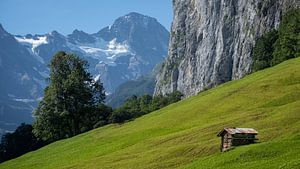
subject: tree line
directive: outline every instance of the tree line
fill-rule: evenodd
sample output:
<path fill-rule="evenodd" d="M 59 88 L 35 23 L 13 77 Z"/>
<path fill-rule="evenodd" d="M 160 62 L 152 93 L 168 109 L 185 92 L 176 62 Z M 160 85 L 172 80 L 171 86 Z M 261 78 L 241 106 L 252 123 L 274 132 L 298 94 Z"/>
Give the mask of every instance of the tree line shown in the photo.
<path fill-rule="evenodd" d="M 135 95 L 128 99 L 127 100 L 122 106 L 114 110 L 111 116 L 110 121 L 112 123 L 122 123 L 125 121 L 133 119 L 141 116 L 154 111 L 162 108 L 170 104 L 180 101 L 183 96 L 179 91 L 175 91 L 175 92 L 170 93 L 165 96 L 161 95 L 155 96 L 153 97 L 149 95 L 145 95 L 140 97 L 135 96 Z"/>
<path fill-rule="evenodd" d="M 23 124 L 17 128 L 15 132 L 5 134 L 2 138 L 0 146 L 0 162 L 2 162 L 19 156 L 30 151 L 35 150 L 41 147 L 58 140 L 72 137 L 81 133 L 112 123 L 123 123 L 166 106 L 170 104 L 178 101 L 182 98 L 182 94 L 176 91 L 165 96 L 160 95 L 154 97 L 147 95 L 139 97 L 133 96 L 126 101 L 122 106 L 114 110 L 104 103 L 106 95 L 103 85 L 99 80 L 96 82 L 88 71 L 88 65 L 86 61 L 73 54 L 69 54 L 65 52 L 58 52 L 52 59 L 49 65 L 50 71 L 49 84 L 45 89 L 43 98 L 34 112 L 35 121 L 33 125 Z"/>
<path fill-rule="evenodd" d="M 287 12 L 283 17 L 279 26 L 278 30 L 272 30 L 262 36 L 257 40 L 253 50 L 253 71 L 257 71 L 269 67 L 276 65 L 288 59 L 295 58 L 300 56 L 300 9 L 294 9 Z"/>

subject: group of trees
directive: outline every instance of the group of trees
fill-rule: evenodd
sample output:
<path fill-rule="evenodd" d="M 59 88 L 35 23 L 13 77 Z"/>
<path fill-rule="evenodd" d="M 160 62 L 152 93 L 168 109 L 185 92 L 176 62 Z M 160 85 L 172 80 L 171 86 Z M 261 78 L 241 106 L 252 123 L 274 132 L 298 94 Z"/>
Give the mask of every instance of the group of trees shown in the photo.
<path fill-rule="evenodd" d="M 102 83 L 94 80 L 88 71 L 88 65 L 86 61 L 73 54 L 68 54 L 64 52 L 58 52 L 53 58 L 49 64 L 50 70 L 49 85 L 45 89 L 43 98 L 34 112 L 35 120 L 32 126 L 23 124 L 13 133 L 7 133 L 2 138 L 0 146 L 0 162 L 2 162 L 19 156 L 25 153 L 39 148 L 45 145 L 58 140 L 71 137 L 98 127 L 111 123 L 121 123 L 158 109 L 180 100 L 183 95 L 179 92 L 174 92 L 165 96 L 156 96 L 154 97 L 147 95 L 140 97 L 133 96 L 121 107 L 114 110 L 110 107 L 104 104 L 105 96 L 105 92 Z"/>
<path fill-rule="evenodd" d="M 12 133 L 8 133 L 3 136 L 1 140 L 0 149 L 0 163 L 7 160 L 17 157 L 30 151 L 36 150 L 37 149 L 45 145 L 47 143 L 46 142 L 42 140 L 37 138 L 32 132 L 33 128 L 31 125 L 27 124 L 22 124 Z"/>
<path fill-rule="evenodd" d="M 286 60 L 300 56 L 300 9 L 295 9 L 287 12 L 283 17 L 278 30 L 273 30 L 267 33 L 258 39 L 254 48 L 253 53 L 253 70 L 255 71 L 270 67 L 280 63 Z"/>
<path fill-rule="evenodd" d="M 121 123 L 127 120 L 133 119 L 135 118 L 151 112 L 157 110 L 166 106 L 172 103 L 174 103 L 182 99 L 183 95 L 179 91 L 175 91 L 165 96 L 160 95 L 152 97 L 153 96 L 148 95 L 140 96 L 142 97 L 133 96 L 126 101 L 122 106 L 114 110 L 111 116 L 111 122 L 114 123 Z"/>

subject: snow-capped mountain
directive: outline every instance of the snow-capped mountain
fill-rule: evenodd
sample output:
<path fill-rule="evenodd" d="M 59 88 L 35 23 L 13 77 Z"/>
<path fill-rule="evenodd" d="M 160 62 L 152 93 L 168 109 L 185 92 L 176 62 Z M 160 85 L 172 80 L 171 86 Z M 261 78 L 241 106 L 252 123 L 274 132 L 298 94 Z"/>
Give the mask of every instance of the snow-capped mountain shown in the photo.
<path fill-rule="evenodd" d="M 107 27 L 94 34 L 89 34 L 75 29 L 71 35 L 64 36 L 55 31 L 45 35 L 37 35 L 15 36 L 15 39 L 27 48 L 35 57 L 40 63 L 47 64 L 55 53 L 60 50 L 75 53 L 89 61 L 90 66 L 90 70 L 95 77 L 100 77 L 108 93 L 113 92 L 118 85 L 128 80 L 136 79 L 142 75 L 146 74 L 152 70 L 157 63 L 161 62 L 167 53 L 169 34 L 168 32 L 156 19 L 136 13 L 131 13 L 117 19 L 112 26 Z"/>
<path fill-rule="evenodd" d="M 33 35 L 29 34 L 24 36 L 18 35 L 12 35 L 7 32 L 1 27 L 0 30 L 0 54 L 1 84 L 0 89 L 1 93 L 0 108 L 0 128 L 3 128 L 2 123 L 11 123 L 30 122 L 31 118 L 30 113 L 36 105 L 38 99 L 42 97 L 42 90 L 46 85 L 46 81 L 49 71 L 47 66 L 54 54 L 58 51 L 64 51 L 74 53 L 88 61 L 90 66 L 90 71 L 95 78 L 100 78 L 103 83 L 107 93 L 113 93 L 116 88 L 122 83 L 127 81 L 136 79 L 152 71 L 156 64 L 160 63 L 167 54 L 169 37 L 169 32 L 154 18 L 136 13 L 131 13 L 119 18 L 110 26 L 103 28 L 98 32 L 93 34 L 89 34 L 79 30 L 75 30 L 70 34 L 65 36 L 55 31 L 42 35 Z M 18 112 L 18 114 L 9 119 L 11 112 Z M 20 112 L 21 107 L 26 107 L 26 110 Z M 16 104 L 27 105 L 17 107 Z M 25 114 L 26 118 L 21 117 Z"/>
<path fill-rule="evenodd" d="M 48 70 L 44 63 L 40 62 L 38 57 L 32 53 L 32 52 L 29 48 L 25 47 L 15 39 L 15 37 L 4 30 L 0 24 L 0 134 L 7 131 L 11 131 L 15 129 L 19 123 L 24 122 L 31 122 L 32 118 L 31 113 L 37 101 L 42 95 L 43 88 L 45 87 L 45 79 L 48 75 Z"/>

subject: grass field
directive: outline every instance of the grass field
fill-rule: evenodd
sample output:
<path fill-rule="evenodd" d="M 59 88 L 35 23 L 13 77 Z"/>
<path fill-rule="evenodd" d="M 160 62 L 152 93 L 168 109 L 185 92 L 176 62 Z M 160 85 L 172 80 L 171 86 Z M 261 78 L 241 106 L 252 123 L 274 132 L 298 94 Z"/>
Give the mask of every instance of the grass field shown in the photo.
<path fill-rule="evenodd" d="M 122 168 L 136 169 L 141 168 L 238 168 L 299 168 L 300 162 L 300 57 L 285 62 L 279 65 L 250 75 L 240 80 L 229 82 L 190 98 L 122 125 L 111 125 L 94 130 L 69 139 L 58 141 L 34 152 L 28 153 L 16 159 L 0 164 L 0 168 L 99 168 L 103 169 Z M 245 146 L 238 147 L 226 153 L 219 153 L 220 138 L 215 135 L 225 127 L 246 127 L 255 128 L 258 132 L 259 143 Z"/>

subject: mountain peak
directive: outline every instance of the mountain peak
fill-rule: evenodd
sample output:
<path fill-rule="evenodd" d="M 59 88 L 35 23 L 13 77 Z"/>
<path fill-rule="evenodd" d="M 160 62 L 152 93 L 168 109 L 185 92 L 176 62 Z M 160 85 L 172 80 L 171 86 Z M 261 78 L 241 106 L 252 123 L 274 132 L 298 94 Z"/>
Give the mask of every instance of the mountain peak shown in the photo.
<path fill-rule="evenodd" d="M 55 31 L 50 32 L 52 33 L 46 34 L 48 40 L 52 43 L 57 42 L 55 43 L 59 42 L 60 43 L 65 41 L 65 36 L 59 33 L 58 31 L 54 30 Z"/>
<path fill-rule="evenodd" d="M 79 34 L 84 33 L 87 34 L 81 30 L 76 29 L 71 33 L 74 34 Z"/>
<path fill-rule="evenodd" d="M 3 34 L 3 33 L 7 33 L 5 29 L 3 27 L 1 23 L 0 24 L 0 33 Z"/>
<path fill-rule="evenodd" d="M 73 34 L 69 34 L 68 37 L 69 41 L 73 43 L 79 42 L 82 43 L 94 43 L 95 41 L 94 37 L 93 37 L 89 34 L 81 30 L 76 29 L 71 33 Z"/>
<path fill-rule="evenodd" d="M 4 29 L 1 23 L 0 24 L 0 30 L 4 30 Z"/>
<path fill-rule="evenodd" d="M 151 20 L 158 21 L 155 18 L 145 15 L 135 12 L 131 12 L 123 16 L 118 18 L 115 22 L 117 22 L 122 20 L 124 21 L 125 19 L 125 22 L 128 21 L 126 22 L 130 21 L 139 22 L 145 20 Z"/>
<path fill-rule="evenodd" d="M 84 35 L 89 36 L 89 34 L 81 30 L 76 29 L 72 32 L 73 33 L 67 36 L 78 35 Z"/>
<path fill-rule="evenodd" d="M 33 35 L 31 34 L 26 34 L 25 37 L 26 38 L 31 39 L 29 38 L 33 38 Z"/>
<path fill-rule="evenodd" d="M 55 36 L 63 36 L 57 31 L 55 30 L 51 32 L 50 35 Z"/>
<path fill-rule="evenodd" d="M 75 29 L 75 31 L 74 29 L 72 33 L 74 33 L 83 32 L 77 29 Z"/>
<path fill-rule="evenodd" d="M 129 13 L 122 17 L 149 17 L 150 19 L 150 17 L 136 12 L 131 12 Z"/>
<path fill-rule="evenodd" d="M 141 32 L 145 32 L 145 34 L 153 34 L 158 34 L 162 32 L 164 33 L 162 34 L 168 34 L 168 32 L 155 18 L 135 12 L 131 12 L 121 17 L 120 17 L 114 21 L 113 25 L 109 27 L 107 27 L 101 30 L 97 33 L 95 35 L 100 37 L 108 41 L 113 39 L 116 38 L 118 42 L 129 41 L 134 41 L 133 37 L 144 37 L 149 35 L 137 35 Z M 166 35 L 164 39 L 169 39 Z M 138 41 L 140 40 L 135 40 Z"/>

